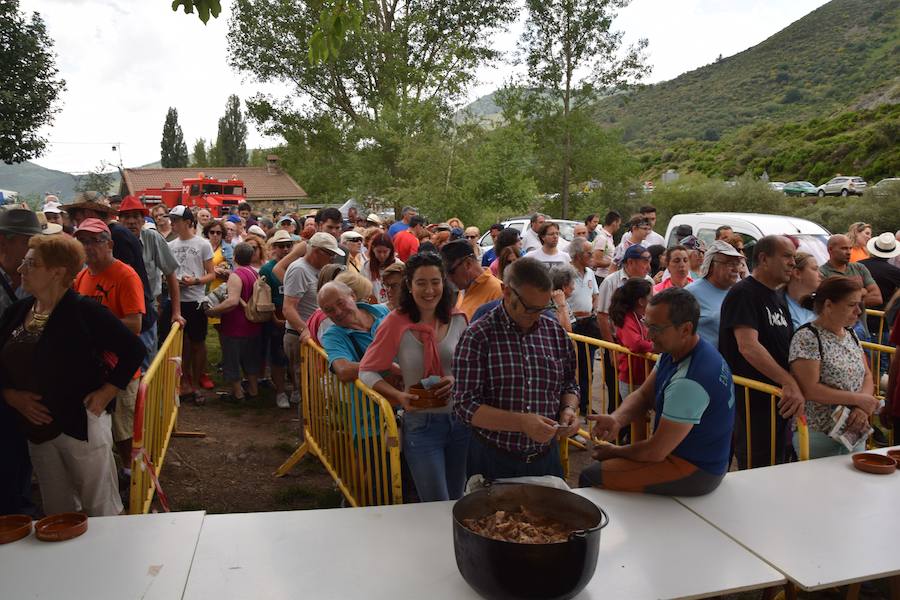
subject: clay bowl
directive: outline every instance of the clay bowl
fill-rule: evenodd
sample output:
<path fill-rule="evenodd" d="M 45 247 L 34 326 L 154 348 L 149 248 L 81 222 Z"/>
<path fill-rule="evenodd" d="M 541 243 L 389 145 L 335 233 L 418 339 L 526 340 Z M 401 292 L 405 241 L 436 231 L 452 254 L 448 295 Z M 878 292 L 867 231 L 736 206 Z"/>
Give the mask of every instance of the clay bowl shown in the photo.
<path fill-rule="evenodd" d="M 407 391 L 412 394 L 418 397 L 410 402 L 411 406 L 421 409 L 436 408 L 447 406 L 447 399 L 440 399 L 436 397 L 433 390 L 427 389 L 420 386 L 413 386 Z"/>
<path fill-rule="evenodd" d="M 859 453 L 852 456 L 853 463 L 856 468 L 865 472 L 877 474 L 889 474 L 894 473 L 897 468 L 897 461 L 891 457 L 873 453 Z"/>
<path fill-rule="evenodd" d="M 48 516 L 38 521 L 35 527 L 35 532 L 36 536 L 39 540 L 52 542 L 68 540 L 79 536 L 86 532 L 88 525 L 88 518 L 86 514 L 71 512 L 69 513 L 61 513 Z"/>
<path fill-rule="evenodd" d="M 890 457 L 897 461 L 897 468 L 900 469 L 900 449 L 896 449 L 892 450 L 888 450 L 886 454 Z"/>
<path fill-rule="evenodd" d="M 0 516 L 0 544 L 4 544 L 14 542 L 27 536 L 31 533 L 32 527 L 32 520 L 30 516 L 19 514 L 17 515 L 8 515 Z"/>

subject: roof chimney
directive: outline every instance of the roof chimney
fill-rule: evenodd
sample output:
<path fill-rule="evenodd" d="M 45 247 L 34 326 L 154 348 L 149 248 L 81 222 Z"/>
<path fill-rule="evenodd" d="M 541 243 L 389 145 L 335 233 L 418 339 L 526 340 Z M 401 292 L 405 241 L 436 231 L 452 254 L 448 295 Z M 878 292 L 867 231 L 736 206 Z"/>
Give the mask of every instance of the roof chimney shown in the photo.
<path fill-rule="evenodd" d="M 268 174 L 280 174 L 279 158 L 277 155 L 271 154 L 266 156 L 266 161 L 267 165 L 266 168 Z"/>

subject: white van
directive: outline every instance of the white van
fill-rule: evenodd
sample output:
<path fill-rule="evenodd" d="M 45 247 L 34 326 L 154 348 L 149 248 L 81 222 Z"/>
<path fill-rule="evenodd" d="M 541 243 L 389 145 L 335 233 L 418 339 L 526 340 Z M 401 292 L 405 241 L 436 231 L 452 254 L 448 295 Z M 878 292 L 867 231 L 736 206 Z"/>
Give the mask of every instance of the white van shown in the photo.
<path fill-rule="evenodd" d="M 690 213 L 675 215 L 670 219 L 666 233 L 667 246 L 675 245 L 674 231 L 677 226 L 685 224 L 691 226 L 695 235 L 708 245 L 715 239 L 715 232 L 718 227 L 727 225 L 744 238 L 745 253 L 748 258 L 752 257 L 752 248 L 758 239 L 767 235 L 784 235 L 794 240 L 798 245 L 798 250 L 812 254 L 820 265 L 828 260 L 827 243 L 830 232 L 822 226 L 808 220 L 788 216 L 752 213 Z"/>

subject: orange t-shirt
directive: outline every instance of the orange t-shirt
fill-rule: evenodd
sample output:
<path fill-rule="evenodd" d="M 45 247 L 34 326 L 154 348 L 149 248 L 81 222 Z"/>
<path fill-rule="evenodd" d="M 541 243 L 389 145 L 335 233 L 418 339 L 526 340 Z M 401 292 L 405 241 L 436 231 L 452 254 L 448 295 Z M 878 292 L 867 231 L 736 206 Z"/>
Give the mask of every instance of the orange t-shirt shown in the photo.
<path fill-rule="evenodd" d="M 866 248 L 858 247 L 853 247 L 851 250 L 850 262 L 858 262 L 866 259 L 870 257 L 868 250 Z"/>
<path fill-rule="evenodd" d="M 84 268 L 76 277 L 73 289 L 81 295 L 94 299 L 105 306 L 118 318 L 137 313 L 146 314 L 142 282 L 133 268 L 116 259 L 111 265 L 96 275 L 90 273 L 89 268 Z M 105 356 L 111 367 L 115 365 L 117 358 L 113 356 Z M 134 379 L 140 377 L 140 369 L 138 369 Z"/>

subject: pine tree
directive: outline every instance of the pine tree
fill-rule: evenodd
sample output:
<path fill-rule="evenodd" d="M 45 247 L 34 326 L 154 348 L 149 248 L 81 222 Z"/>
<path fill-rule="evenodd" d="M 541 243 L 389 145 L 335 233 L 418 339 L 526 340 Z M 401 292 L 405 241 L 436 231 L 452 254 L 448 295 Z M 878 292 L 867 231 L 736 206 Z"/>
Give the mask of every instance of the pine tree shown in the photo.
<path fill-rule="evenodd" d="M 188 167 L 188 153 L 182 130 L 178 122 L 178 114 L 176 108 L 170 107 L 168 110 L 163 129 L 161 143 L 161 166 L 164 168 Z"/>
<path fill-rule="evenodd" d="M 241 109 L 241 103 L 238 95 L 232 95 L 227 99 L 225 115 L 219 120 L 216 144 L 218 157 L 221 162 L 221 166 L 247 166 L 247 151 L 246 147 L 247 127 L 245 119 Z"/>
<path fill-rule="evenodd" d="M 193 159 L 192 166 L 197 167 L 208 167 L 210 164 L 206 148 L 206 141 L 202 138 L 197 138 L 193 147 Z"/>

